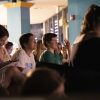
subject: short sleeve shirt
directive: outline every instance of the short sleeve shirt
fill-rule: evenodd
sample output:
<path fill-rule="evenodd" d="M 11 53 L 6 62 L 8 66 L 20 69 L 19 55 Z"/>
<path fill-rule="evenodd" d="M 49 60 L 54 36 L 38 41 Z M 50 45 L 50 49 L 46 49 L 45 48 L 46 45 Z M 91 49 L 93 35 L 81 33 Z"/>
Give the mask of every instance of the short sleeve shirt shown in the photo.
<path fill-rule="evenodd" d="M 45 50 L 47 51 L 44 51 L 40 57 L 39 61 L 42 62 L 52 63 L 57 64 L 62 64 L 62 62 L 60 58 L 60 55 L 56 53 L 53 54 L 52 52 Z"/>
<path fill-rule="evenodd" d="M 27 74 L 30 70 L 32 73 L 35 69 L 36 64 L 34 59 L 34 55 L 31 53 L 29 57 L 23 49 L 21 49 L 16 58 L 18 61 L 17 65 L 18 67 L 22 67 L 23 69 L 22 73 Z"/>

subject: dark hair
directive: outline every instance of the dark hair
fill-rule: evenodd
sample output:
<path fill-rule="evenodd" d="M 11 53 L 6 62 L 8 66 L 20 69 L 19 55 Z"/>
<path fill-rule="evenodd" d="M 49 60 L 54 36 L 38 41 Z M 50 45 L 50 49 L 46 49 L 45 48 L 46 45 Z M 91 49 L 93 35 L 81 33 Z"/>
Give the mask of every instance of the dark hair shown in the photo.
<path fill-rule="evenodd" d="M 0 25 L 0 38 L 4 37 L 5 36 L 9 37 L 9 32 L 8 31 L 4 26 Z"/>
<path fill-rule="evenodd" d="M 6 50 L 7 49 L 13 46 L 13 43 L 8 41 L 5 45 Z"/>
<path fill-rule="evenodd" d="M 19 41 L 22 48 L 25 49 L 25 44 L 28 44 L 29 40 L 30 37 L 34 35 L 31 33 L 25 33 L 27 34 L 23 34 L 20 38 Z"/>
<path fill-rule="evenodd" d="M 46 47 L 48 46 L 48 43 L 50 43 L 52 39 L 52 38 L 57 37 L 57 35 L 53 33 L 46 33 L 43 37 L 43 42 Z"/>
<path fill-rule="evenodd" d="M 100 25 L 100 6 L 98 6 L 94 4 L 92 4 L 87 11 L 83 19 L 81 29 L 81 33 L 79 34 L 85 34 L 91 32 L 89 31 L 94 31 L 94 28 Z"/>
<path fill-rule="evenodd" d="M 32 75 L 26 82 L 23 88 L 22 95 L 25 96 L 47 96 L 51 94 L 53 94 L 51 93 L 55 91 L 53 90 L 55 90 L 59 87 L 61 83 L 64 83 L 64 81 L 62 77 L 58 74 L 59 73 L 54 70 L 46 68 L 40 68 L 42 69 L 37 69 Z"/>

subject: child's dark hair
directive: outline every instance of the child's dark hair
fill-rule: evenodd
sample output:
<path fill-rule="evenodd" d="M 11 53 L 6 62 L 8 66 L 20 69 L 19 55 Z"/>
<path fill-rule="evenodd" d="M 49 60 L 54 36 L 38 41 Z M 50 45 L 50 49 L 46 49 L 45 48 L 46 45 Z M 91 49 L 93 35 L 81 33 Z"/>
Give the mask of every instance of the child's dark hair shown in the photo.
<path fill-rule="evenodd" d="M 49 46 L 47 44 L 51 42 L 52 38 L 57 37 L 57 35 L 53 33 L 46 33 L 43 37 L 43 42 L 46 47 Z"/>
<path fill-rule="evenodd" d="M 23 96 L 47 96 L 51 94 L 52 94 L 52 92 L 56 90 L 60 85 L 62 83 L 64 83 L 64 79 L 59 75 L 59 73 L 54 70 L 46 68 L 39 68 L 41 69 L 38 68 L 26 82 L 23 88 L 22 93 Z"/>
<path fill-rule="evenodd" d="M 0 25 L 0 38 L 4 37 L 5 36 L 9 37 L 9 32 L 8 31 L 4 26 Z"/>
<path fill-rule="evenodd" d="M 22 48 L 25 49 L 25 44 L 28 44 L 29 40 L 30 37 L 34 35 L 31 33 L 25 33 L 27 34 L 23 34 L 20 38 L 19 41 Z"/>
<path fill-rule="evenodd" d="M 13 43 L 8 41 L 5 45 L 6 50 L 7 49 L 13 46 Z"/>

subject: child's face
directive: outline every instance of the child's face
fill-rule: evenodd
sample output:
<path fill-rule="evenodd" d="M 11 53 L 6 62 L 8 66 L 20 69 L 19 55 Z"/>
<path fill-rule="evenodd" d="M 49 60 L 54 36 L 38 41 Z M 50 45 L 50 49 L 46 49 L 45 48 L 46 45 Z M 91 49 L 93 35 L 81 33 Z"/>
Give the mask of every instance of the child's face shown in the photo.
<path fill-rule="evenodd" d="M 4 45 L 7 41 L 8 37 L 7 36 L 3 36 L 5 37 L 0 38 L 0 47 Z"/>
<path fill-rule="evenodd" d="M 29 49 L 34 50 L 36 47 L 36 42 L 34 36 L 30 36 L 29 40 L 28 45 L 27 45 Z"/>
<path fill-rule="evenodd" d="M 54 49 L 55 51 L 58 47 L 57 46 L 57 38 L 55 37 L 56 38 L 52 38 L 51 42 L 49 44 L 50 48 Z"/>
<path fill-rule="evenodd" d="M 13 46 L 9 47 L 7 50 L 9 55 L 10 54 L 11 54 L 13 50 Z"/>

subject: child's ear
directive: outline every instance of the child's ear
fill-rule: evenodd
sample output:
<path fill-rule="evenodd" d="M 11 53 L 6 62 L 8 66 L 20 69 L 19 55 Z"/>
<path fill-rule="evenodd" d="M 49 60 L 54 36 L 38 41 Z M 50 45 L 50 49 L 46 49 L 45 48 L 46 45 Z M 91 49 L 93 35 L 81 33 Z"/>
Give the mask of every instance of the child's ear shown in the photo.
<path fill-rule="evenodd" d="M 50 45 L 48 44 L 50 43 L 46 42 L 47 47 Z"/>
<path fill-rule="evenodd" d="M 24 43 L 23 46 L 24 44 L 24 48 L 28 47 L 26 46 L 28 45 Z"/>

